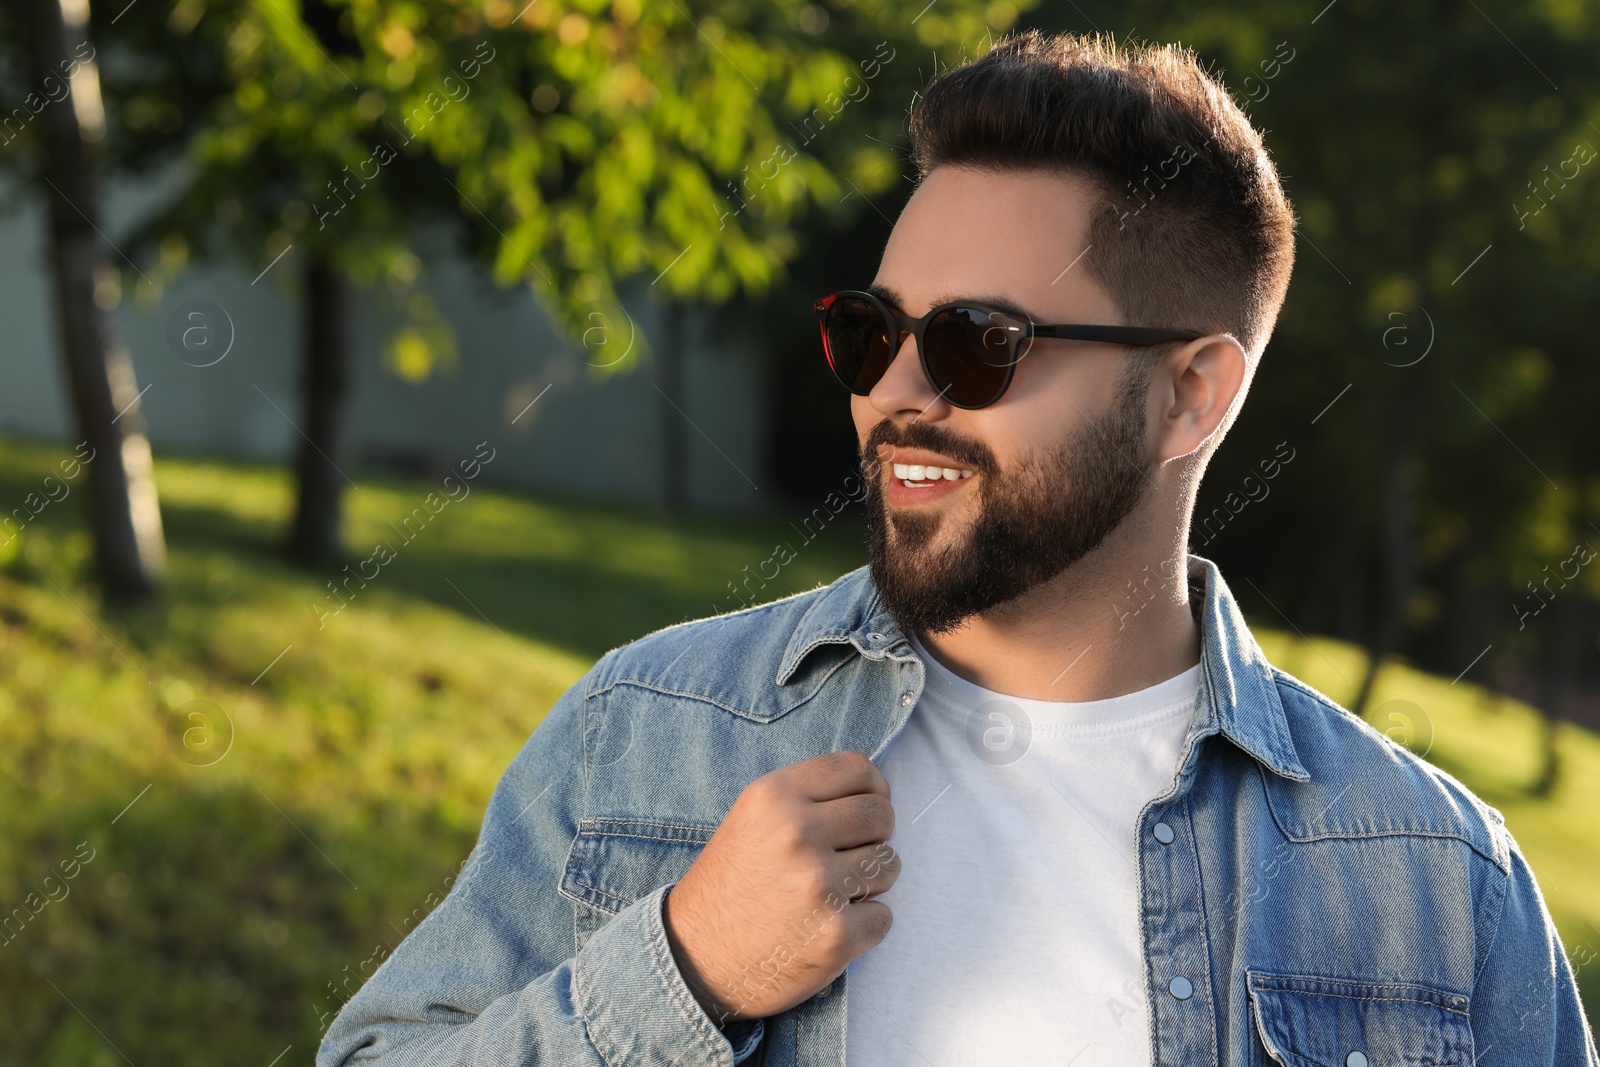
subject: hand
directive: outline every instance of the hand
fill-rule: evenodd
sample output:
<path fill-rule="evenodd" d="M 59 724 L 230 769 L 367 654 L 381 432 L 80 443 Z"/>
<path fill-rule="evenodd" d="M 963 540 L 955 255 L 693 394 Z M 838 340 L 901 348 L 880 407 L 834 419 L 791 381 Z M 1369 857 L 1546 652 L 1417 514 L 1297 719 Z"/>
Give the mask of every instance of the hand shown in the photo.
<path fill-rule="evenodd" d="M 893 924 L 889 905 L 871 898 L 888 890 L 899 876 L 900 858 L 886 843 L 895 826 L 887 779 L 865 754 L 849 750 L 825 754 L 769 772 L 747 785 L 696 860 L 663 900 L 663 918 L 674 959 L 699 1004 L 718 1025 L 776 1014 L 804 1001 L 842 974 L 849 962 L 882 940 Z"/>

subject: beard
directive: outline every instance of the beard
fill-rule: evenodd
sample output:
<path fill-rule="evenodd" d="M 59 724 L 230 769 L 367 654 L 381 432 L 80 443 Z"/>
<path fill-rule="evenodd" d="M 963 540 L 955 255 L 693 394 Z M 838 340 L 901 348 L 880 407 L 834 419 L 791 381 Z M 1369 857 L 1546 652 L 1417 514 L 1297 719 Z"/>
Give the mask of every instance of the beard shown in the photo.
<path fill-rule="evenodd" d="M 872 429 L 860 451 L 867 490 L 865 502 L 870 574 L 886 607 L 905 632 L 936 633 L 954 631 L 964 620 L 1012 600 L 1055 577 L 1102 543 L 1138 505 L 1149 485 L 1143 375 L 1129 373 L 1108 416 L 1085 426 L 1052 449 L 1031 453 L 1009 470 L 1001 470 L 987 446 L 918 420 L 902 428 L 885 418 Z M 881 445 L 929 449 L 979 473 L 978 516 L 966 534 L 936 549 L 931 546 L 940 527 L 952 521 L 939 513 L 902 509 L 890 516 L 883 494 L 883 476 L 890 465 L 876 458 Z"/>

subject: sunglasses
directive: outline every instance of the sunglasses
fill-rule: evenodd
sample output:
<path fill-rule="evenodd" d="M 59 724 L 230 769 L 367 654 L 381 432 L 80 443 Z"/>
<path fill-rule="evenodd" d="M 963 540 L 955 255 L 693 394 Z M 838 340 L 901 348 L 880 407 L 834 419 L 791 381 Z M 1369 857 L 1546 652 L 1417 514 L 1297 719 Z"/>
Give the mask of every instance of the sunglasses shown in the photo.
<path fill-rule="evenodd" d="M 1011 383 L 1017 362 L 1031 350 L 1033 337 L 1105 342 L 1143 347 L 1205 336 L 1192 331 L 1139 327 L 1065 324 L 1035 324 L 1025 316 L 963 300 L 940 305 L 919 318 L 897 314 L 871 292 L 846 290 L 825 297 L 815 303 L 825 355 L 833 373 L 853 394 L 867 396 L 883 377 L 908 335 L 915 339 L 924 372 L 941 397 L 957 407 L 976 410 L 999 401 Z"/>

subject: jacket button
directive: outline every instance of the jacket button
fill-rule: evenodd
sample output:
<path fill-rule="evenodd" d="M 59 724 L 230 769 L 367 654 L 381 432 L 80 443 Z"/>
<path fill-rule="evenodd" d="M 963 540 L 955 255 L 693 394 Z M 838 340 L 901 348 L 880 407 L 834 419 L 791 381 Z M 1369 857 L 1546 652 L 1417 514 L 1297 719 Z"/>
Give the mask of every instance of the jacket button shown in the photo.
<path fill-rule="evenodd" d="M 1193 984 L 1186 978 L 1181 975 L 1172 979 L 1169 985 L 1169 991 L 1177 1000 L 1188 1000 L 1193 994 Z"/>
<path fill-rule="evenodd" d="M 833 983 L 830 983 L 818 991 L 815 995 L 818 999 L 827 997 L 831 993 Z"/>
<path fill-rule="evenodd" d="M 900 702 L 902 706 L 909 706 L 912 701 L 912 695 L 910 692 L 902 693 Z"/>
<path fill-rule="evenodd" d="M 1347 1067 L 1368 1067 L 1368 1059 L 1360 1050 L 1353 1050 L 1347 1056 L 1344 1062 Z"/>
<path fill-rule="evenodd" d="M 1153 827 L 1153 834 L 1157 841 L 1164 845 L 1171 844 L 1175 838 L 1175 833 L 1171 826 L 1163 821 L 1158 821 Z"/>

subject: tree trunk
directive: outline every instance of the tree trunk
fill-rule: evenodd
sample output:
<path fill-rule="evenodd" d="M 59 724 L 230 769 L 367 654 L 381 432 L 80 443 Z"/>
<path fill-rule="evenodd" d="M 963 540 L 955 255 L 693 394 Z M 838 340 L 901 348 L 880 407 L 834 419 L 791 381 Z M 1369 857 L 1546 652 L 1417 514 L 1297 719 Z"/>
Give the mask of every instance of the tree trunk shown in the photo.
<path fill-rule="evenodd" d="M 1558 595 L 1562 598 L 1552 615 L 1549 629 L 1541 643 L 1548 651 L 1536 661 L 1539 674 L 1537 707 L 1541 719 L 1540 768 L 1529 795 L 1547 799 L 1559 785 L 1562 770 L 1559 744 L 1562 722 L 1569 718 L 1567 710 L 1579 688 L 1580 670 L 1588 636 L 1594 632 L 1587 624 L 1592 617 L 1579 587 L 1567 590 L 1564 584 Z"/>
<path fill-rule="evenodd" d="M 346 282 L 324 255 L 313 255 L 304 275 L 304 325 L 301 377 L 303 423 L 296 463 L 298 486 L 297 506 L 288 547 L 289 556 L 309 566 L 325 566 L 337 563 L 344 552 L 341 537 L 342 493 L 348 479 L 344 472 L 352 361 L 348 335 L 349 290 Z"/>
<path fill-rule="evenodd" d="M 670 512 L 683 512 L 688 508 L 687 403 L 684 385 L 684 355 L 686 347 L 684 335 L 688 318 L 683 307 L 676 303 L 668 303 L 662 308 L 660 338 L 657 347 L 657 386 L 663 397 L 661 408 L 661 446 L 663 502 Z"/>
<path fill-rule="evenodd" d="M 1370 699 L 1384 659 L 1397 648 L 1407 629 L 1406 611 L 1416 586 L 1416 568 L 1413 549 L 1416 502 L 1414 463 L 1417 419 L 1410 404 L 1402 402 L 1394 409 L 1384 492 L 1383 553 L 1384 593 L 1379 597 L 1380 609 L 1368 647 L 1368 661 L 1360 687 L 1349 709 L 1361 717 Z M 1401 389 L 1402 400 L 1410 390 Z"/>
<path fill-rule="evenodd" d="M 44 196 L 48 206 L 49 258 L 63 355 L 79 434 L 90 449 L 88 514 L 99 580 L 108 597 L 124 601 L 145 599 L 157 591 L 165 564 L 164 540 L 152 465 L 131 358 L 117 337 L 110 313 L 118 280 L 102 234 L 96 145 L 104 134 L 103 111 L 88 33 L 87 4 L 64 4 L 57 0 L 33 0 L 29 48 L 35 85 L 61 81 L 62 72 L 72 71 L 68 96 L 45 106 L 42 118 Z"/>

